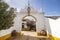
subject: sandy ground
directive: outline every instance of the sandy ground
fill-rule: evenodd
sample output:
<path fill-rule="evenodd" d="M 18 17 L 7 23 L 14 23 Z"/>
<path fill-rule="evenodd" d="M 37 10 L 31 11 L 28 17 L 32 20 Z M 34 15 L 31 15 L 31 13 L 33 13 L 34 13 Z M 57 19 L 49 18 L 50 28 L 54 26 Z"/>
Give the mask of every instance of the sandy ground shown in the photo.
<path fill-rule="evenodd" d="M 22 31 L 23 35 L 21 36 L 16 37 L 12 37 L 6 40 L 52 40 L 44 36 L 36 36 L 36 32 L 31 32 L 27 31 L 26 33 L 26 31 Z"/>

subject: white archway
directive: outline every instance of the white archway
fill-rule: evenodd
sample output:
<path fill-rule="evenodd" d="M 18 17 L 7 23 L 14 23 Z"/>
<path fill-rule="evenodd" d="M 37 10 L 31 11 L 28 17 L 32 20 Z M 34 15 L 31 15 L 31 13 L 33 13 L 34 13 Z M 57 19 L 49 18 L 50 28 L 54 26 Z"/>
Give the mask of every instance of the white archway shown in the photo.
<path fill-rule="evenodd" d="M 36 23 L 36 32 L 39 32 L 44 29 L 45 31 L 44 19 L 44 12 L 39 12 L 35 9 L 32 7 L 30 7 L 31 11 L 30 9 L 30 15 L 34 15 L 31 17 L 34 17 L 37 22 Z M 28 6 L 20 10 L 20 14 L 19 12 L 20 16 L 19 14 L 20 20 L 20 31 L 22 27 L 21 23 L 22 25 L 22 21 L 24 17 L 28 16 L 27 10 Z"/>
<path fill-rule="evenodd" d="M 31 15 L 29 16 L 27 15 L 23 17 L 22 20 L 23 21 L 22 24 L 22 30 L 27 31 L 36 31 L 36 23 L 37 19 L 33 16 Z"/>

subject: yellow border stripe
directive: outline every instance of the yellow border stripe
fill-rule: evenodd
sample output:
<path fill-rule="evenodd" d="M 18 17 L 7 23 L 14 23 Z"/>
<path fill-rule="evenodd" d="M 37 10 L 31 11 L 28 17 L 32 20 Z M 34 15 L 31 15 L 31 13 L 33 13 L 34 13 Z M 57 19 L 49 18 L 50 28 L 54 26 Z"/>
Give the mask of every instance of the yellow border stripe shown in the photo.
<path fill-rule="evenodd" d="M 5 40 L 10 37 L 11 37 L 11 33 L 6 35 L 5 35 L 1 37 L 0 36 L 0 40 Z M 18 36 L 21 36 L 23 34 L 21 33 L 17 33 Z"/>

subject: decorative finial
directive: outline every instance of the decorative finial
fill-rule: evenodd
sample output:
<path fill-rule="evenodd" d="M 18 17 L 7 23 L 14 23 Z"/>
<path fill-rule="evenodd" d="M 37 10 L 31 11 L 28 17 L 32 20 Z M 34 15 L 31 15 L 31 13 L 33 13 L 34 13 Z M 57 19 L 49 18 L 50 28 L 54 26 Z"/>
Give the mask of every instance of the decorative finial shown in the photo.
<path fill-rule="evenodd" d="M 44 13 L 43 5 L 43 1 L 41 0 L 41 5 L 40 12 Z"/>
<path fill-rule="evenodd" d="M 30 4 L 29 0 L 28 1 L 28 6 L 30 6 Z"/>
<path fill-rule="evenodd" d="M 41 7 L 40 12 L 43 12 L 43 8 L 42 9 Z"/>
<path fill-rule="evenodd" d="M 28 1 L 28 9 L 27 7 L 28 16 L 30 16 L 30 4 L 29 0 Z"/>

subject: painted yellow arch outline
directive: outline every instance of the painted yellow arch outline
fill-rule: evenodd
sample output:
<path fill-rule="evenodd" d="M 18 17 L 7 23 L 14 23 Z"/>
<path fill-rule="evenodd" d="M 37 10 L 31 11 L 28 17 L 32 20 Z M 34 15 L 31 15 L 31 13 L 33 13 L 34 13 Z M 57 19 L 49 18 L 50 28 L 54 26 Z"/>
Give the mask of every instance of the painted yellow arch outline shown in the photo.
<path fill-rule="evenodd" d="M 27 15 L 22 18 L 23 21 L 25 17 L 30 16 L 34 18 L 36 23 L 37 19 L 33 16 L 31 15 Z"/>

